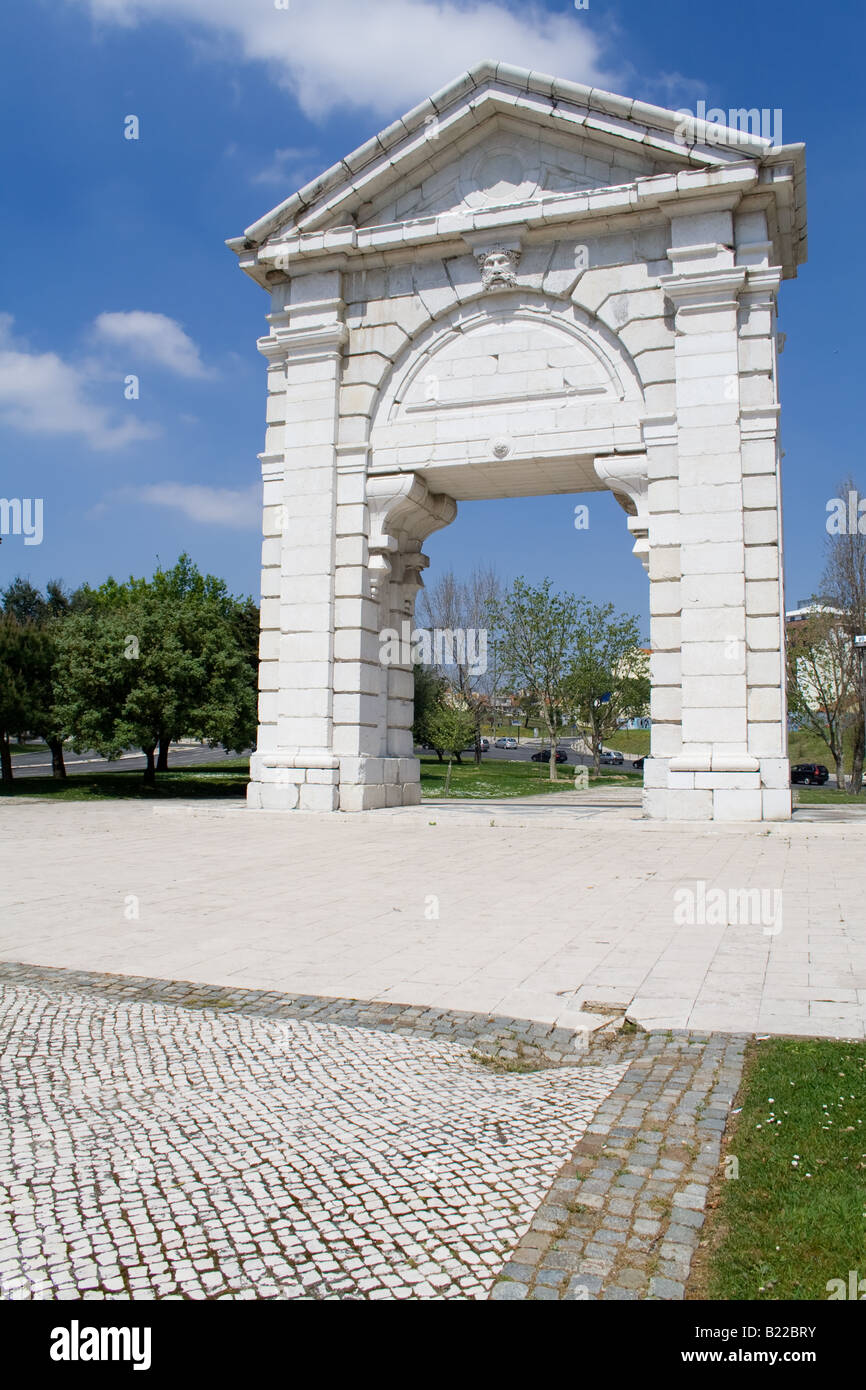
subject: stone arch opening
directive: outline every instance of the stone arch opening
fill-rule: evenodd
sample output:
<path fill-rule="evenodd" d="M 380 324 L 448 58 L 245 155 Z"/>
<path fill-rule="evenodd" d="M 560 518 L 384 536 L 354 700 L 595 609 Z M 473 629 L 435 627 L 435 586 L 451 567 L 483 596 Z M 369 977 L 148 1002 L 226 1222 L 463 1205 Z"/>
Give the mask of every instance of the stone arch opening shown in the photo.
<path fill-rule="evenodd" d="M 778 285 L 806 258 L 803 150 L 718 131 L 678 145 L 679 115 L 498 64 L 481 64 L 267 215 L 231 243 L 245 270 L 271 293 L 270 331 L 258 344 L 268 362 L 268 432 L 262 463 L 264 494 L 260 727 L 249 798 L 254 807 L 353 811 L 420 799 L 411 741 L 411 672 L 380 666 L 378 634 L 413 614 L 428 534 L 449 523 L 462 499 L 609 489 L 620 502 L 650 583 L 652 753 L 645 766 L 644 812 L 659 819 L 787 819 L 791 808 L 784 681 L 776 317 Z M 519 180 L 513 152 L 531 146 L 533 177 Z M 501 117 L 511 132 L 503 164 Z"/>

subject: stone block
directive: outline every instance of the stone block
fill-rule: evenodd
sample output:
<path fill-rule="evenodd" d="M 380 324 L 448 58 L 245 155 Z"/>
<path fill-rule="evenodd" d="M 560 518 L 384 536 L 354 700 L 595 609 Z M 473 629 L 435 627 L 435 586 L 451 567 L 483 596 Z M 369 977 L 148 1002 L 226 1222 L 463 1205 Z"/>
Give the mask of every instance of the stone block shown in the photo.
<path fill-rule="evenodd" d="M 668 776 L 668 760 L 656 757 L 652 757 L 645 760 L 643 772 L 643 785 L 645 789 L 666 789 Z"/>
<path fill-rule="evenodd" d="M 723 705 L 731 705 L 741 708 L 746 697 L 746 687 L 743 674 L 731 673 L 721 673 L 727 669 L 719 665 L 715 671 L 701 673 L 700 675 L 684 675 L 682 682 L 682 702 L 684 707 L 690 709 L 711 708 Z"/>
<path fill-rule="evenodd" d="M 682 731 L 679 723 L 659 723 L 652 726 L 651 743 L 653 758 L 667 758 L 677 756 L 681 750 L 682 742 Z"/>
<path fill-rule="evenodd" d="M 670 581 L 652 581 L 650 585 L 650 615 L 679 615 L 681 604 L 679 581 L 672 580 Z"/>
<path fill-rule="evenodd" d="M 760 774 L 763 787 L 769 790 L 790 790 L 790 763 L 788 758 L 760 757 Z"/>
<path fill-rule="evenodd" d="M 782 693 L 778 687 L 754 687 L 749 689 L 748 696 L 748 715 L 749 721 L 781 721 L 782 715 Z"/>
<path fill-rule="evenodd" d="M 654 651 L 678 651 L 681 641 L 680 616 L 653 616 L 651 623 L 651 630 L 652 642 Z"/>
<path fill-rule="evenodd" d="M 745 746 L 747 735 L 746 711 L 744 707 L 738 708 L 725 707 L 692 709 L 684 706 L 682 718 L 682 735 L 684 742 L 741 743 Z"/>
<path fill-rule="evenodd" d="M 338 785 L 317 785 L 307 782 L 299 788 L 299 796 L 298 809 L 304 811 L 331 812 L 339 809 L 340 799 L 340 790 Z"/>
<path fill-rule="evenodd" d="M 746 611 L 749 616 L 776 615 L 780 614 L 781 600 L 781 590 L 778 579 L 767 581 L 746 581 Z"/>
<path fill-rule="evenodd" d="M 785 821 L 791 819 L 792 809 L 792 795 L 790 789 L 765 789 L 762 793 L 762 813 L 763 819 L 771 821 Z"/>
<path fill-rule="evenodd" d="M 748 739 L 748 748 L 750 755 L 763 759 L 767 758 L 774 759 L 781 757 L 784 749 L 784 730 L 782 724 L 775 722 L 757 723 L 749 724 Z"/>
<path fill-rule="evenodd" d="M 742 640 L 746 635 L 746 616 L 741 606 L 708 606 L 684 608 L 681 617 L 681 637 L 683 650 L 691 642 L 709 642 L 718 641 L 723 637 L 726 642 L 733 640 Z"/>
<path fill-rule="evenodd" d="M 299 789 L 297 785 L 286 784 L 258 783 L 257 788 L 258 793 L 256 799 L 259 808 L 263 810 L 280 811 L 287 811 L 297 809 L 299 800 Z"/>
<path fill-rule="evenodd" d="M 741 571 L 728 574 L 713 573 L 715 574 L 685 575 L 682 581 L 682 606 L 684 611 L 697 607 L 705 609 L 739 607 L 743 605 L 745 598 L 745 580 Z"/>
<path fill-rule="evenodd" d="M 762 819 L 762 791 L 753 789 L 723 790 L 719 789 L 713 792 L 713 819 L 725 821 L 754 821 Z"/>
<path fill-rule="evenodd" d="M 681 718 L 682 708 L 682 696 L 679 688 L 675 686 L 654 687 L 651 692 L 651 712 L 653 720 L 678 722 Z"/>
<path fill-rule="evenodd" d="M 385 788 L 383 784 L 340 784 L 339 809 L 345 812 L 358 812 L 367 810 L 382 809 L 385 805 Z"/>
<path fill-rule="evenodd" d="M 665 794 L 667 798 L 665 820 L 699 821 L 713 819 L 713 793 L 705 790 L 692 790 L 683 788 L 669 791 Z"/>
<path fill-rule="evenodd" d="M 743 520 L 743 537 L 746 544 L 751 545 L 778 544 L 780 525 L 776 509 L 761 510 L 750 510 L 744 513 Z"/>
<path fill-rule="evenodd" d="M 749 616 L 746 620 L 746 641 L 750 651 L 761 650 L 779 651 L 781 638 L 780 623 L 778 616 Z"/>

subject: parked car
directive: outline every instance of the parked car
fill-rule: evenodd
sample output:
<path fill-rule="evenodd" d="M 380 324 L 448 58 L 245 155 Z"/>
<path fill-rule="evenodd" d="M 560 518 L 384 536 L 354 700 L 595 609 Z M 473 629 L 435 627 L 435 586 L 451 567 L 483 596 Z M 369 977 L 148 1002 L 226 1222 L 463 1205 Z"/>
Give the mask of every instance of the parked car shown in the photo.
<path fill-rule="evenodd" d="M 623 753 L 614 751 L 606 751 L 601 754 L 600 759 L 600 763 L 604 765 L 622 765 L 624 761 Z"/>
<path fill-rule="evenodd" d="M 489 752 L 490 746 L 489 739 L 485 737 L 481 737 L 480 742 L 480 746 L 482 753 Z"/>
<path fill-rule="evenodd" d="M 632 766 L 632 770 L 643 770 L 645 758 L 642 756 L 633 761 Z"/>
<path fill-rule="evenodd" d="M 536 761 L 549 763 L 551 750 L 549 749 L 542 749 L 532 755 L 531 760 Z M 556 752 L 556 764 L 567 762 L 567 753 L 563 750 L 558 748 Z"/>
<path fill-rule="evenodd" d="M 812 763 L 805 763 L 791 767 L 791 782 L 806 785 L 824 785 L 829 777 L 828 768 L 824 765 Z"/>
<path fill-rule="evenodd" d="M 518 747 L 517 739 L 509 736 L 496 738 L 494 745 L 496 748 L 509 749 L 514 749 Z"/>

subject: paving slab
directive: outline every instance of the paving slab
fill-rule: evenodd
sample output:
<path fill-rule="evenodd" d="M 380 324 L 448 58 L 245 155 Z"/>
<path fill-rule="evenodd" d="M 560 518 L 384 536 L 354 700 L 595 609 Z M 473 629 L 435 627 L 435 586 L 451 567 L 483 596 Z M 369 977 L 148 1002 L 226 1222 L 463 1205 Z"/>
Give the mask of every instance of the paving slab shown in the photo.
<path fill-rule="evenodd" d="M 539 811 L 557 822 L 488 823 L 505 814 L 501 803 L 458 824 L 440 804 L 353 816 L 253 813 L 239 805 L 16 802 L 0 803 L 0 958 L 39 965 L 513 1017 L 571 1029 L 585 1005 L 618 1004 L 644 1028 L 866 1037 L 866 919 L 861 898 L 866 821 L 675 825 L 631 819 L 633 807 L 619 805 L 583 818 L 571 803 Z M 727 904 L 723 921 L 711 911 L 713 892 Z"/>

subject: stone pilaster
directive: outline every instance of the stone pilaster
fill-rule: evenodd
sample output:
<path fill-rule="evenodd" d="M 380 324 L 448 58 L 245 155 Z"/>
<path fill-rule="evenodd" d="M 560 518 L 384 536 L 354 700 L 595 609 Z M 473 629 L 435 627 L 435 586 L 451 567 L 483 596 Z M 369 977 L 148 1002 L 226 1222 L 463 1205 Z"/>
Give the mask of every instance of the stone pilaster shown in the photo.
<path fill-rule="evenodd" d="M 675 310 L 677 449 L 676 509 L 667 528 L 656 529 L 656 541 L 663 537 L 679 548 L 681 748 L 668 762 L 666 777 L 652 777 L 662 785 L 646 789 L 647 811 L 662 818 L 756 820 L 765 814 L 760 759 L 750 747 L 747 660 L 749 637 L 758 630 L 747 628 L 754 602 L 769 603 L 769 593 L 752 594 L 746 580 L 746 508 L 759 495 L 746 471 L 740 417 L 743 410 L 738 298 L 747 285 L 748 269 L 734 264 L 732 216 L 725 211 L 673 219 L 670 257 L 676 272 L 660 281 Z M 779 713 L 755 700 L 754 713 Z"/>
<path fill-rule="evenodd" d="M 425 537 L 454 519 L 457 505 L 448 497 L 430 493 L 424 481 L 413 473 L 365 476 L 359 469 L 344 473 L 349 460 L 359 461 L 361 453 L 347 449 L 341 463 L 341 478 L 351 476 L 353 492 L 365 498 L 358 514 L 348 510 L 338 521 L 339 540 L 345 539 L 343 528 L 363 527 L 353 538 L 360 543 L 350 558 L 364 557 L 364 565 L 337 566 L 338 599 L 336 640 L 334 748 L 340 751 L 341 779 L 340 809 L 361 810 L 420 802 L 419 768 L 412 744 L 413 684 L 411 649 L 415 602 L 421 571 L 429 563 L 420 550 Z"/>
<path fill-rule="evenodd" d="M 265 584 L 278 592 L 263 592 L 262 652 L 266 657 L 260 692 L 260 740 L 251 763 L 250 805 L 267 809 L 335 810 L 339 803 L 339 763 L 332 746 L 333 702 L 334 561 L 337 497 L 335 455 L 341 349 L 348 333 L 343 322 L 339 272 L 295 276 L 286 303 L 280 294 L 270 319 L 271 333 L 257 344 L 269 363 L 268 424 L 264 465 L 266 493 L 277 512 L 266 513 Z"/>

